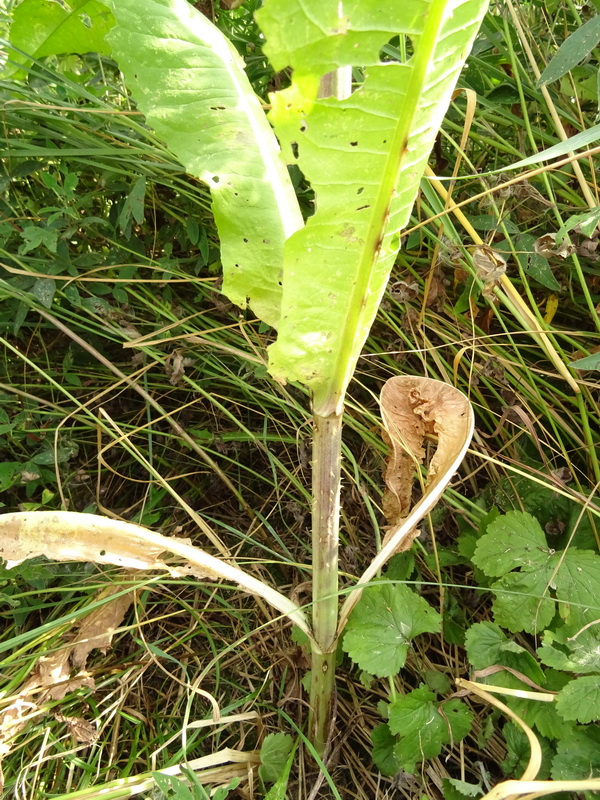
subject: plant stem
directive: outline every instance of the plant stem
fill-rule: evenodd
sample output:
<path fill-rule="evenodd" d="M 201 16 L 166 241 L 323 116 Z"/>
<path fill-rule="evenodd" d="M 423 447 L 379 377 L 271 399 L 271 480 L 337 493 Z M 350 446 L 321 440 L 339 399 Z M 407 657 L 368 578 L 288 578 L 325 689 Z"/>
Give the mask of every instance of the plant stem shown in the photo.
<path fill-rule="evenodd" d="M 324 753 L 331 721 L 335 680 L 335 653 L 337 641 L 336 633 L 338 614 L 338 550 L 342 415 L 324 416 L 314 415 L 312 481 L 313 500 L 312 521 L 313 574 L 313 635 L 321 651 L 312 653 L 310 737 L 319 755 Z"/>

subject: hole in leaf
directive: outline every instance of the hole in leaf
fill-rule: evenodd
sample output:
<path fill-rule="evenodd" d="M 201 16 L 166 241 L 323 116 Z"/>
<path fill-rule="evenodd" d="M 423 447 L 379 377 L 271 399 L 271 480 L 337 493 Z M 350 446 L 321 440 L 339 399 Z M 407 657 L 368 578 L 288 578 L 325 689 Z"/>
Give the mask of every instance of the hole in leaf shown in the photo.
<path fill-rule="evenodd" d="M 106 550 L 104 549 L 102 550 L 101 550 L 99 554 L 101 555 L 99 556 L 105 556 L 106 554 Z"/>
<path fill-rule="evenodd" d="M 218 175 L 214 175 L 212 178 L 212 181 L 215 183 L 219 183 L 220 179 Z"/>
<path fill-rule="evenodd" d="M 359 195 L 363 193 L 364 189 L 364 187 L 360 187 L 357 191 L 357 195 Z"/>
<path fill-rule="evenodd" d="M 370 205 L 364 205 L 356 209 L 356 211 L 359 211 L 370 208 Z"/>
<path fill-rule="evenodd" d="M 298 144 L 295 142 L 291 142 L 291 147 L 292 153 L 295 159 L 298 159 L 299 154 L 298 153 Z"/>

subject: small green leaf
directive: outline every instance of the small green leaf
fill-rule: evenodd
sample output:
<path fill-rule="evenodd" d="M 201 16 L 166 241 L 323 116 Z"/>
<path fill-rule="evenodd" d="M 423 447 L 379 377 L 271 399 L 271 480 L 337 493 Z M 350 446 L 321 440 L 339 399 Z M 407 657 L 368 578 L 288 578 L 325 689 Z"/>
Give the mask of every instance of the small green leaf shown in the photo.
<path fill-rule="evenodd" d="M 552 762 L 552 768 L 551 775 L 554 780 L 580 780 L 600 777 L 600 731 L 596 726 L 586 728 L 576 728 L 570 736 L 558 742 L 556 754 Z"/>
<path fill-rule="evenodd" d="M 513 511 L 499 517 L 488 526 L 486 534 L 478 541 L 472 561 L 490 577 L 501 576 L 519 567 L 527 569 L 538 569 L 546 564 L 551 554 L 547 545 L 545 534 L 537 520 L 528 513 Z"/>
<path fill-rule="evenodd" d="M 408 772 L 414 772 L 416 763 L 439 755 L 444 745 L 462 740 L 470 731 L 473 715 L 460 700 L 454 699 L 440 706 L 435 700 L 435 695 L 423 686 L 394 701 L 390 708 L 389 728 L 391 732 L 402 736 L 396 748 L 396 754 L 400 761 L 402 768 Z"/>
<path fill-rule="evenodd" d="M 577 678 L 571 681 L 560 691 L 556 701 L 556 709 L 564 719 L 584 723 L 588 723 L 600 719 L 600 676 L 595 675 Z"/>
<path fill-rule="evenodd" d="M 47 308 L 51 308 L 54 295 L 56 291 L 56 282 L 54 279 L 46 278 L 41 278 L 36 280 L 32 288 L 32 292 L 40 301 L 43 306 Z"/>
<path fill-rule="evenodd" d="M 391 777 L 397 774 L 401 770 L 401 765 L 399 760 L 395 753 L 395 749 L 397 742 L 396 738 L 391 732 L 388 724 L 382 723 L 375 728 L 371 734 L 371 739 L 373 744 L 372 755 L 373 761 L 375 765 L 383 775 Z"/>
<path fill-rule="evenodd" d="M 259 776 L 264 783 L 275 783 L 283 773 L 285 768 L 293 746 L 293 739 L 289 734 L 279 733 L 273 733 L 266 736 L 262 744 L 260 752 L 260 757 Z"/>
<path fill-rule="evenodd" d="M 534 245 L 536 238 L 529 234 L 526 234 L 518 237 L 517 244 L 517 259 L 525 273 L 535 279 L 539 283 L 553 291 L 561 291 L 561 286 L 554 275 L 547 259 L 535 252 Z"/>
<path fill-rule="evenodd" d="M 556 244 L 561 244 L 567 233 L 578 226 L 583 234 L 588 237 L 591 237 L 600 220 L 600 205 L 582 213 L 570 216 L 565 223 L 558 230 L 555 240 Z"/>
<path fill-rule="evenodd" d="M 396 675 L 405 664 L 410 641 L 421 632 L 438 632 L 440 627 L 440 616 L 425 601 L 403 584 L 383 584 L 366 588 L 361 599 L 349 618 L 343 642 L 343 648 L 362 669 L 379 677 L 390 677 Z"/>
<path fill-rule="evenodd" d="M 157 786 L 162 793 L 164 797 L 174 800 L 196 800 L 191 791 L 182 780 L 174 776 L 159 772 L 153 772 L 152 775 Z"/>
<path fill-rule="evenodd" d="M 597 625 L 585 630 L 574 630 L 575 636 L 569 636 L 570 626 L 561 628 L 557 632 L 545 631 L 542 645 L 537 650 L 537 654 L 541 662 L 550 667 L 568 672 L 579 673 L 600 672 L 600 633 Z"/>
<path fill-rule="evenodd" d="M 484 669 L 495 664 L 506 666 L 521 672 L 531 679 L 538 683 L 543 680 L 543 674 L 536 660 L 526 649 L 507 637 L 497 624 L 489 621 L 473 624 L 465 633 L 465 645 L 469 661 L 476 670 Z"/>
<path fill-rule="evenodd" d="M 471 784 L 457 779 L 449 778 L 443 778 L 442 781 L 444 800 L 463 800 L 463 798 L 475 798 L 484 794 L 483 788 L 481 784 Z"/>
<path fill-rule="evenodd" d="M 596 46 L 600 40 L 600 15 L 596 15 L 572 33 L 562 44 L 542 73 L 536 85 L 541 86 L 559 79 L 584 59 Z"/>
<path fill-rule="evenodd" d="M 551 572 L 550 568 L 536 571 L 506 574 L 490 588 L 497 594 L 493 604 L 494 618 L 496 623 L 515 633 L 522 631 L 529 633 L 536 633 L 546 628 L 552 620 L 555 613 L 555 601 L 548 595 L 549 583 Z"/>
<path fill-rule="evenodd" d="M 59 231 L 57 229 L 33 225 L 28 225 L 23 227 L 21 234 L 24 242 L 19 248 L 19 254 L 23 255 L 43 245 L 52 253 L 56 254 Z"/>
<path fill-rule="evenodd" d="M 569 363 L 570 367 L 577 370 L 600 370 L 600 351 L 591 355 Z"/>
<path fill-rule="evenodd" d="M 583 551 L 571 548 L 560 558 L 560 566 L 554 578 L 557 598 L 562 601 L 559 605 L 559 611 L 563 619 L 573 625 L 583 625 L 597 620 L 599 615 L 598 588 L 600 584 L 600 556 L 590 551 Z"/>

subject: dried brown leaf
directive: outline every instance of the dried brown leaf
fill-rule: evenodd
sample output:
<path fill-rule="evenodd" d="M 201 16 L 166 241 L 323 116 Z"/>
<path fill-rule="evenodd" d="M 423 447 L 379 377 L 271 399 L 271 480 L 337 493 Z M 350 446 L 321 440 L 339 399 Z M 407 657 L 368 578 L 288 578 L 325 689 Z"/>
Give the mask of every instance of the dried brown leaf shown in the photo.
<path fill-rule="evenodd" d="M 534 244 L 534 249 L 537 254 L 545 258 L 553 256 L 565 259 L 575 251 L 575 246 L 564 239 L 560 244 L 556 244 L 556 233 L 548 233 L 538 238 Z"/>
<path fill-rule="evenodd" d="M 114 633 L 121 623 L 133 600 L 132 592 L 128 592 L 117 596 L 111 601 L 100 606 L 85 616 L 79 625 L 79 629 L 72 650 L 72 662 L 74 666 L 80 669 L 85 667 L 89 653 L 96 648 L 106 653 L 111 644 Z M 115 594 L 121 590 L 117 585 L 102 592 L 98 599 Z"/>

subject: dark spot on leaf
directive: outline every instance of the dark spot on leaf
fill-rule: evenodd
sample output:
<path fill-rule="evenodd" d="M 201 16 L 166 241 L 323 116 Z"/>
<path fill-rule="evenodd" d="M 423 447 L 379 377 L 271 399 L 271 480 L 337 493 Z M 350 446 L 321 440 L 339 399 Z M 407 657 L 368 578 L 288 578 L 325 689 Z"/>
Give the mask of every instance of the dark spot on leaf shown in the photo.
<path fill-rule="evenodd" d="M 353 141 L 355 142 L 350 142 L 350 144 L 353 148 L 354 147 L 358 146 L 358 141 Z"/>
<path fill-rule="evenodd" d="M 364 189 L 364 187 L 360 187 L 357 191 L 357 195 L 359 195 L 363 193 Z"/>
<path fill-rule="evenodd" d="M 106 555 L 106 550 L 104 549 L 100 551 L 100 556 L 102 556 L 102 557 Z"/>
<path fill-rule="evenodd" d="M 215 183 L 219 183 L 220 179 L 218 175 L 214 175 L 212 178 L 212 181 Z"/>
<path fill-rule="evenodd" d="M 291 148 L 294 158 L 298 159 L 298 145 L 295 141 L 291 143 Z"/>
<path fill-rule="evenodd" d="M 360 207 L 355 210 L 358 211 L 370 208 L 370 205 L 364 205 Z"/>
<path fill-rule="evenodd" d="M 267 238 L 265 238 L 264 240 L 263 238 L 263 243 L 266 244 L 270 244 L 271 240 Z"/>
<path fill-rule="evenodd" d="M 245 237 L 244 236 L 243 241 L 244 243 L 248 243 L 248 239 Z"/>

